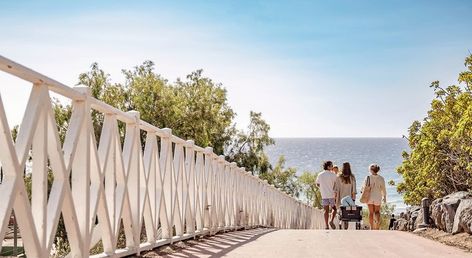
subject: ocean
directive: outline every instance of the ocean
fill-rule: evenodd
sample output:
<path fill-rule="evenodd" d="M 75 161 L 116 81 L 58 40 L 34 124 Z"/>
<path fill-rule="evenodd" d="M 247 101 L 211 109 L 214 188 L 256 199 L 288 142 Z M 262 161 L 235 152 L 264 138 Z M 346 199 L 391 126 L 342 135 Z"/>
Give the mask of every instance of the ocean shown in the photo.
<path fill-rule="evenodd" d="M 398 138 L 275 138 L 275 145 L 267 147 L 267 151 L 271 164 L 276 164 L 279 156 L 284 155 L 286 159 L 285 167 L 296 167 L 298 176 L 305 171 L 318 172 L 322 170 L 322 162 L 325 160 L 331 160 L 341 168 L 343 162 L 350 162 L 352 170 L 357 179 L 357 187 L 358 193 L 365 177 L 369 174 L 368 167 L 371 163 L 377 163 L 381 167 L 380 174 L 385 178 L 387 190 L 387 203 L 395 205 L 395 212 L 397 213 L 405 210 L 406 206 L 401 195 L 396 191 L 396 187 L 388 184 L 391 179 L 396 183 L 401 182 L 401 176 L 396 172 L 396 168 L 401 165 L 402 159 L 401 155 L 403 151 L 409 151 L 408 143 L 406 139 Z"/>

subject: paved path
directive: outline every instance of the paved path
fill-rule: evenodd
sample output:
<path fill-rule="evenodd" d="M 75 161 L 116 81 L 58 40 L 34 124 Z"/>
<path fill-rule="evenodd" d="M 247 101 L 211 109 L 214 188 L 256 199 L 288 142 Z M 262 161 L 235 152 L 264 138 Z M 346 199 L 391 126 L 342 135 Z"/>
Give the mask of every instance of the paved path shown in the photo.
<path fill-rule="evenodd" d="M 445 257 L 450 258 L 459 257 L 463 258 L 472 257 L 470 253 L 427 239 L 409 233 L 396 231 L 352 231 L 296 230 L 273 230 L 258 229 L 254 230 L 234 232 L 218 235 L 168 256 L 173 258 L 194 257 L 299 257 L 379 257 L 383 258 L 390 257 Z"/>

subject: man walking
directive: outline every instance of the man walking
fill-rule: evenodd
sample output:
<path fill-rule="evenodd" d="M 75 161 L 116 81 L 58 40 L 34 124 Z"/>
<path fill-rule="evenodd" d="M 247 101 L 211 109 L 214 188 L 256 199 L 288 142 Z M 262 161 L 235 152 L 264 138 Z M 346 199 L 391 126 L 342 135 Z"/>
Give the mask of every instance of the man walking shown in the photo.
<path fill-rule="evenodd" d="M 324 209 L 324 217 L 325 221 L 326 229 L 329 229 L 329 225 L 333 229 L 337 228 L 334 223 L 334 219 L 336 215 L 335 194 L 334 190 L 334 186 L 336 179 L 336 175 L 331 171 L 333 167 L 333 163 L 330 161 L 325 161 L 323 165 L 324 171 L 319 174 L 316 180 L 316 183 L 320 190 L 321 195 L 322 199 L 322 205 Z M 331 215 L 331 220 L 329 220 L 329 212 L 330 206 L 332 210 Z"/>

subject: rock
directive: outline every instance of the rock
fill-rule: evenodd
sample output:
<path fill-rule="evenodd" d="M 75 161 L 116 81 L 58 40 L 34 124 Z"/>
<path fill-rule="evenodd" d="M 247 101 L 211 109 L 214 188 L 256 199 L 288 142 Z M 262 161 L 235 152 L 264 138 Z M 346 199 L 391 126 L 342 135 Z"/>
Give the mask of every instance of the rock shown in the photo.
<path fill-rule="evenodd" d="M 429 228 L 418 228 L 414 230 L 413 233 L 419 233 L 425 231 L 429 230 L 427 229 Z"/>
<path fill-rule="evenodd" d="M 397 225 L 396 230 L 403 231 L 408 231 L 408 221 L 406 219 L 400 218 L 397 221 Z"/>
<path fill-rule="evenodd" d="M 455 234 L 459 233 L 464 232 L 471 234 L 472 234 L 472 199 L 462 199 L 456 211 L 454 219 L 452 233 Z"/>
<path fill-rule="evenodd" d="M 420 210 L 422 208 L 419 206 L 410 206 L 406 208 L 406 212 L 411 214 Z"/>
<path fill-rule="evenodd" d="M 415 230 L 417 223 L 417 219 L 420 214 L 421 212 L 422 214 L 422 210 L 420 206 L 412 206 L 405 209 L 407 210 L 407 214 L 409 214 L 408 219 L 409 230 L 411 231 Z"/>
<path fill-rule="evenodd" d="M 418 214 L 415 221 L 413 225 L 414 225 L 414 230 L 418 229 L 420 224 L 422 224 L 424 221 L 424 212 L 422 208 L 418 211 Z"/>
<path fill-rule="evenodd" d="M 453 224 L 456 211 L 462 199 L 467 199 L 472 198 L 472 193 L 461 191 L 463 192 L 458 192 L 448 195 L 443 198 L 437 199 L 432 202 L 431 207 L 431 215 L 437 228 L 444 231 L 451 233 L 453 228 Z"/>
<path fill-rule="evenodd" d="M 437 199 L 432 202 L 430 207 L 431 211 L 431 217 L 433 220 L 435 225 L 438 229 L 443 230 L 445 229 L 445 225 L 443 220 L 442 217 L 443 209 L 441 205 L 442 205 L 443 200 L 444 199 L 440 198 L 438 199 Z"/>

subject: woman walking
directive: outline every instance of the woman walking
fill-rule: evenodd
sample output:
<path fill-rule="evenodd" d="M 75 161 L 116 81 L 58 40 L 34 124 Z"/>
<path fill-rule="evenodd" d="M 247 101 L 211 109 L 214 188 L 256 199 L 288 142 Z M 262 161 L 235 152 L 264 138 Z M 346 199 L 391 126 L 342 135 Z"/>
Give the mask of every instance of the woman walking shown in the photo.
<path fill-rule="evenodd" d="M 350 162 L 344 162 L 342 168 L 341 173 L 337 177 L 335 184 L 336 202 L 337 209 L 341 206 L 355 206 L 356 193 L 356 180 L 351 170 Z"/>
<path fill-rule="evenodd" d="M 368 197 L 367 203 L 369 211 L 369 222 L 371 226 L 371 229 L 375 230 L 379 230 L 380 226 L 380 211 L 382 202 L 386 203 L 386 192 L 385 181 L 383 177 L 378 174 L 380 170 L 380 166 L 376 164 L 370 164 L 369 169 L 371 175 L 367 176 L 364 182 L 363 189 L 370 188 L 370 193 Z"/>
<path fill-rule="evenodd" d="M 352 173 L 350 163 L 348 162 L 344 162 L 342 168 L 341 173 L 337 176 L 334 187 L 335 192 L 336 204 L 338 210 L 340 210 L 340 206 L 347 207 L 345 208 L 352 207 L 356 208 L 355 202 L 356 196 L 356 181 L 355 177 Z M 345 222 L 344 225 L 344 229 L 347 229 L 349 223 Z"/>

